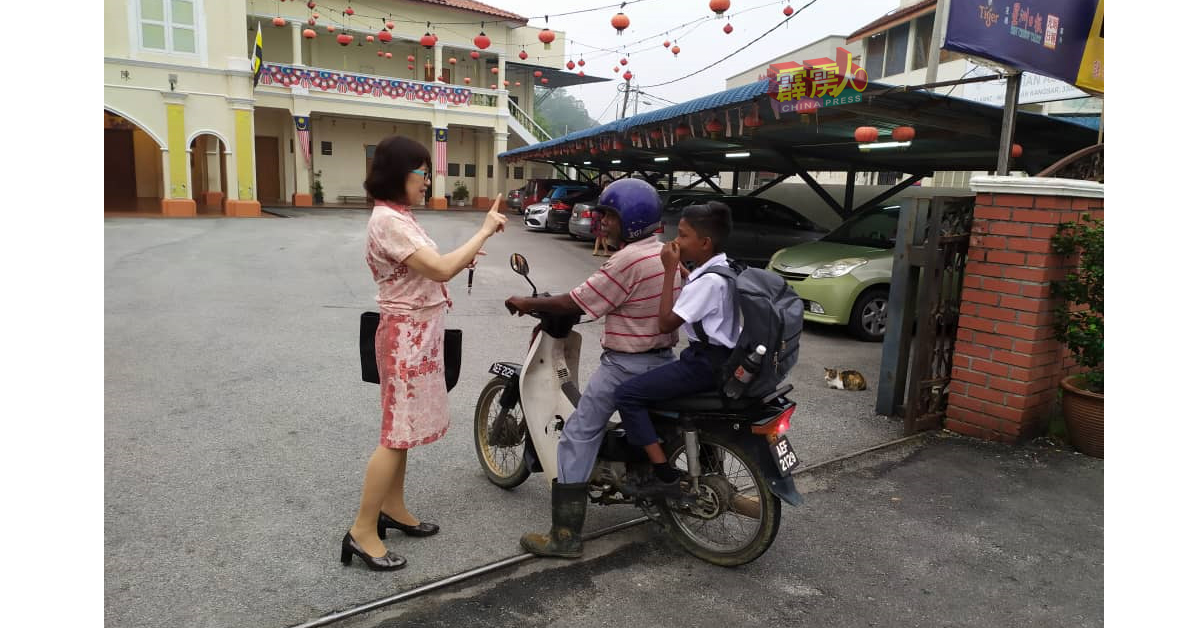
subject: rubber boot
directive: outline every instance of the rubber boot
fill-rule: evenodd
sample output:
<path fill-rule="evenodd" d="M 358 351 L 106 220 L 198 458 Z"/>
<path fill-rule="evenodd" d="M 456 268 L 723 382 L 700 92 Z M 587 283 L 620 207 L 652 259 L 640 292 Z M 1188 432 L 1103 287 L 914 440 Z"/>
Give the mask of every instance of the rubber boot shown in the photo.
<path fill-rule="evenodd" d="M 552 526 L 549 534 L 527 533 L 521 537 L 520 544 L 527 551 L 539 556 L 567 558 L 578 558 L 582 556 L 583 541 L 581 533 L 586 513 L 587 501 L 587 483 L 561 484 L 555 479 L 552 484 Z"/>

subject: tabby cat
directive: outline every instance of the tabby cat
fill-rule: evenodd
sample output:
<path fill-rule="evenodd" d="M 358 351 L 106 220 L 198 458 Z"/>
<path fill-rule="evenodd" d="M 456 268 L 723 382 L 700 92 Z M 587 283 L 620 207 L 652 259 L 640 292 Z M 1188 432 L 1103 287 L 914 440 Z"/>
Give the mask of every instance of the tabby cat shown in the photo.
<path fill-rule="evenodd" d="M 842 390 L 861 391 L 867 388 L 865 377 L 860 372 L 852 370 L 839 371 L 835 369 L 825 368 L 825 381 L 830 388 Z"/>

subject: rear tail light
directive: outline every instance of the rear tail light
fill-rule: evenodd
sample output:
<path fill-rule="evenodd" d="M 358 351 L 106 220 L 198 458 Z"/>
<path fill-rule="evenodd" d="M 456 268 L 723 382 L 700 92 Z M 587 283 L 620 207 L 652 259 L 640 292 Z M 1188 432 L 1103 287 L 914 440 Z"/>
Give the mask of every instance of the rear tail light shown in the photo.
<path fill-rule="evenodd" d="M 653 232 L 656 234 L 661 234 L 665 232 L 664 226 L 660 224 L 660 226 Z"/>
<path fill-rule="evenodd" d="M 582 218 L 592 218 L 592 212 L 589 210 L 583 210 L 580 214 L 581 219 Z"/>
<path fill-rule="evenodd" d="M 571 208 L 565 203 L 560 201 L 556 201 L 552 203 L 551 208 L 557 210 L 562 210 Z"/>
<path fill-rule="evenodd" d="M 784 433 L 790 428 L 790 419 L 795 410 L 796 406 L 792 405 L 770 421 L 761 425 L 753 425 L 751 428 L 752 433 L 761 435 L 772 436 Z"/>

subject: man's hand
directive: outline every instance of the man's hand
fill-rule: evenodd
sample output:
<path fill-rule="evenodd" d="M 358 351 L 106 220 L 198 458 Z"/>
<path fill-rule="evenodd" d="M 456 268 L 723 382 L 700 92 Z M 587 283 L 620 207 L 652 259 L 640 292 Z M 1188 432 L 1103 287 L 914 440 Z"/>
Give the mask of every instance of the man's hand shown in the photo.
<path fill-rule="evenodd" d="M 661 250 L 660 257 L 666 272 L 673 272 L 679 266 L 680 258 L 680 250 L 677 242 L 672 241 L 664 244 Z"/>
<path fill-rule="evenodd" d="M 512 314 L 524 315 L 528 313 L 529 309 L 526 303 L 527 299 L 524 297 L 512 296 L 504 302 L 506 308 L 512 316 Z"/>

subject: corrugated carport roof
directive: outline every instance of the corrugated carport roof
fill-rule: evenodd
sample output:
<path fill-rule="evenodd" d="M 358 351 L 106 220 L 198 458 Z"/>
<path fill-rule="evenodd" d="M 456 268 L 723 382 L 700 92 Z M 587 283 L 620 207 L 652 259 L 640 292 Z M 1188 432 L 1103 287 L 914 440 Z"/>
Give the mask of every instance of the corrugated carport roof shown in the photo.
<path fill-rule="evenodd" d="M 861 103 L 825 107 L 809 114 L 773 113 L 767 79 L 667 107 L 500 154 L 501 159 L 542 161 L 591 168 L 648 171 L 696 170 L 706 172 L 752 170 L 773 172 L 858 170 L 909 172 L 994 170 L 998 149 L 1003 108 L 925 91 L 910 91 L 880 83 L 868 84 Z M 1096 133 L 1085 126 L 1039 114 L 1018 111 L 1014 142 L 1022 145 L 1023 155 L 1013 168 L 1034 172 L 1096 141 Z M 880 130 L 880 141 L 888 141 L 891 130 L 902 125 L 916 128 L 916 138 L 906 149 L 878 149 L 863 153 L 852 135 L 859 126 L 874 126 Z M 715 137 L 703 137 L 705 122 L 714 116 L 729 128 Z M 675 142 L 672 130 L 681 123 L 691 126 L 693 136 Z M 763 125 L 752 130 L 741 123 L 750 112 L 756 112 Z M 750 151 L 750 157 L 728 158 L 726 153 Z M 662 135 L 657 140 L 649 135 L 656 129 Z"/>

